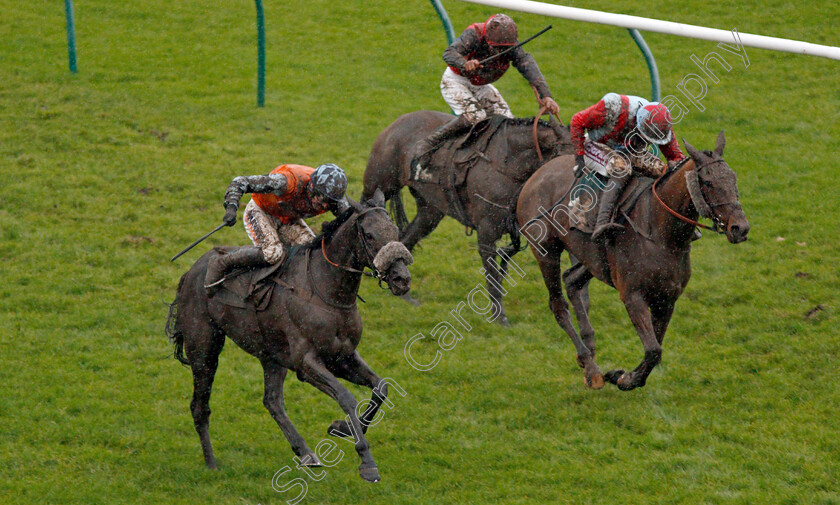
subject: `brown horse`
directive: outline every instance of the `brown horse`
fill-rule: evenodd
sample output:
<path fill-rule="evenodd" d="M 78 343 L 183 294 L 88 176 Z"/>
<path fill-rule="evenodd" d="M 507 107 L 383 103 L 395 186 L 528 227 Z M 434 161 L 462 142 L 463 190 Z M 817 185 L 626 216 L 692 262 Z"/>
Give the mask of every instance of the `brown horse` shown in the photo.
<path fill-rule="evenodd" d="M 283 384 L 288 370 L 295 371 L 299 380 L 308 382 L 337 401 L 353 426 L 339 420 L 332 424 L 328 433 L 351 433 L 356 439 L 355 447 L 361 459 L 360 474 L 366 481 L 379 481 L 379 474 L 364 434 L 387 394 L 388 386 L 365 362 L 356 350 L 362 334 L 362 322 L 355 302 L 364 267 L 371 268 L 376 276 L 387 283 L 392 293 L 402 295 L 410 289 L 410 275 L 407 268 L 412 256 L 398 240 L 398 230 L 388 216 L 382 194 L 378 191 L 372 200 L 364 204 L 351 203 L 351 208 L 324 226 L 324 234 L 289 256 L 288 264 L 275 280 L 276 286 L 268 306 L 262 310 L 232 307 L 218 301 L 219 294 L 209 298 L 203 285 L 208 261 L 218 250 L 206 253 L 181 278 L 167 325 L 167 332 L 175 346 L 175 357 L 192 368 L 194 387 L 191 409 L 207 467 L 217 468 L 209 436 L 209 400 L 214 377 L 226 335 L 244 350 L 259 359 L 264 371 L 264 404 L 277 423 L 303 466 L 320 466 L 321 462 L 294 427 L 284 409 Z M 357 399 L 339 382 L 339 378 L 374 389 L 371 401 L 362 415 L 357 417 Z"/>
<path fill-rule="evenodd" d="M 452 115 L 433 111 L 418 111 L 403 115 L 382 131 L 374 143 L 364 176 L 364 190 L 361 198 L 367 198 L 380 188 L 390 202 L 395 221 L 401 229 L 401 240 L 410 251 L 423 238 L 432 232 L 446 215 L 477 231 L 478 248 L 483 264 L 489 294 L 498 301 L 500 311 L 496 321 L 504 325 L 508 324 L 501 302 L 502 294 L 498 286 L 507 270 L 507 263 L 503 255 L 500 267 L 495 264 L 497 253 L 494 244 L 506 234 L 511 234 L 512 245 L 502 249 L 509 258 L 518 251 L 519 239 L 512 210 L 518 190 L 539 166 L 542 153 L 550 158 L 572 151 L 569 130 L 556 122 L 539 122 L 537 134 L 540 152 L 536 150 L 533 129 L 534 119 L 507 119 L 493 136 L 484 151 L 474 153 L 477 161 L 469 170 L 463 184 L 454 196 L 444 185 L 409 180 L 411 148 L 414 144 L 451 119 Z M 408 225 L 401 197 L 401 190 L 406 184 L 416 201 L 417 209 L 415 218 Z M 433 161 L 451 160 L 451 148 L 445 145 L 435 153 Z M 454 167 L 448 166 L 445 171 L 445 178 L 454 172 Z M 417 304 L 410 296 L 405 296 L 410 302 Z M 453 205 L 455 199 L 463 203 Z"/>
<path fill-rule="evenodd" d="M 543 166 L 525 185 L 518 200 L 517 214 L 522 233 L 528 238 L 549 292 L 549 305 L 558 323 L 569 336 L 576 348 L 578 364 L 585 370 L 585 383 L 594 390 L 603 387 L 604 379 L 624 390 L 644 386 L 648 376 L 661 359 L 663 339 L 677 300 L 690 278 L 690 244 L 695 226 L 689 222 L 697 219 L 698 211 L 714 220 L 716 228 L 722 228 L 731 244 L 747 240 L 749 225 L 739 201 L 735 174 L 722 158 L 726 138 L 721 131 L 715 150 L 699 152 L 684 141 L 690 157 L 681 165 L 663 175 L 653 187 L 655 191 L 649 212 L 650 237 L 645 237 L 628 225 L 608 245 L 598 245 L 592 242 L 589 235 L 570 227 L 570 212 L 557 212 L 567 208 L 569 189 L 575 178 L 573 172 L 574 158 L 567 156 L 555 159 Z M 594 331 L 588 317 L 589 300 L 587 286 L 592 276 L 617 289 L 644 347 L 644 360 L 633 371 L 613 370 L 603 375 L 595 361 Z M 580 327 L 580 337 L 575 331 L 567 305 L 562 295 L 560 257 L 565 249 L 581 262 L 562 275 Z M 637 222 L 644 220 L 642 205 L 637 205 L 628 216 Z"/>

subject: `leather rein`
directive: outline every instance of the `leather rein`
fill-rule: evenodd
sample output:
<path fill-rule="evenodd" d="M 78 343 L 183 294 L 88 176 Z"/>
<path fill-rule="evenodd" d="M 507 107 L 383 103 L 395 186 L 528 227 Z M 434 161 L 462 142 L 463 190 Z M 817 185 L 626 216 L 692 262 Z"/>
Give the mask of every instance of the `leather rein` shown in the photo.
<path fill-rule="evenodd" d="M 368 262 L 373 273 L 336 263 L 329 259 L 327 255 L 325 240 L 326 237 L 322 237 L 321 248 L 324 259 L 332 266 L 338 269 L 353 273 L 363 274 L 378 279 L 381 288 L 384 278 L 383 274 L 379 272 L 372 266 L 375 255 L 365 237 L 358 224 L 359 218 L 368 212 L 380 210 L 387 212 L 386 208 L 380 207 L 370 207 L 356 214 L 351 218 L 356 229 L 359 238 L 363 246 Z M 340 309 L 349 309 L 355 306 L 355 298 L 351 304 L 340 304 L 327 299 L 318 289 L 309 266 L 310 261 L 311 249 L 310 248 L 306 259 L 307 263 L 306 267 L 310 283 L 314 292 L 318 298 L 329 306 Z M 364 300 L 357 294 L 356 296 L 364 302 Z"/>
<path fill-rule="evenodd" d="M 652 187 L 652 192 L 657 202 L 663 206 L 665 210 L 673 216 L 682 221 L 697 227 L 712 231 L 720 234 L 724 234 L 723 228 L 725 228 L 724 224 L 720 222 L 718 218 L 712 214 L 711 218 L 713 222 L 713 227 L 708 226 L 684 216 L 671 208 L 660 198 L 656 190 L 657 184 L 665 177 L 674 173 L 685 163 L 693 158 L 687 157 L 684 161 L 677 165 L 671 170 L 665 171 L 654 183 Z M 703 166 L 704 167 L 724 162 L 721 160 Z M 711 207 L 719 206 L 724 204 L 711 204 L 704 202 Z M 694 170 L 698 170 L 702 167 L 697 167 L 696 162 Z"/>

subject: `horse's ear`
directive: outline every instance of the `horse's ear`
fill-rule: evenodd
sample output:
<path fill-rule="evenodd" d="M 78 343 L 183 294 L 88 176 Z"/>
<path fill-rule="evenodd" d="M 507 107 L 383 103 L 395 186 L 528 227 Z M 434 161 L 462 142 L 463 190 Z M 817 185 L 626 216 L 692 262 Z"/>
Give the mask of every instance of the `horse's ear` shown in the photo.
<path fill-rule="evenodd" d="M 719 134 L 717 140 L 716 146 L 714 151 L 718 156 L 722 156 L 726 142 L 725 137 L 723 129 Z"/>
<path fill-rule="evenodd" d="M 689 154 L 695 161 L 699 161 L 701 159 L 701 155 L 699 151 L 698 151 L 690 144 L 683 138 L 683 143 L 686 149 L 686 150 Z"/>
<path fill-rule="evenodd" d="M 380 207 L 385 207 L 385 199 L 384 194 L 380 188 L 377 188 L 370 202 L 375 206 Z"/>
<path fill-rule="evenodd" d="M 360 204 L 348 196 L 346 198 L 351 208 L 355 211 L 361 211 L 362 209 Z"/>

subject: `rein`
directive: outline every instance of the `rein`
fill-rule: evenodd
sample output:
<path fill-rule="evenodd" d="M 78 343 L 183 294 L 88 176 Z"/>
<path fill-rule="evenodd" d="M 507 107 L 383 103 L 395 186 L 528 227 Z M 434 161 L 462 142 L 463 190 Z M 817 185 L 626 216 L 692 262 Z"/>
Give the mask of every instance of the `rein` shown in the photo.
<path fill-rule="evenodd" d="M 538 127 L 539 119 L 546 113 L 547 109 L 545 106 L 541 105 L 537 114 L 534 119 L 533 128 L 533 136 L 536 149 L 538 156 L 539 162 L 543 162 L 543 157 L 541 152 L 541 148 L 539 144 L 538 135 Z M 533 90 L 538 101 L 540 101 L 539 93 L 533 85 L 531 90 Z M 555 113 L 554 116 L 561 125 L 563 124 L 559 117 Z"/>
<path fill-rule="evenodd" d="M 659 196 L 656 190 L 657 185 L 663 178 L 676 172 L 678 168 L 692 158 L 688 157 L 683 162 L 676 166 L 671 170 L 664 173 L 655 181 L 652 187 L 652 192 L 657 202 L 663 206 L 665 210 L 673 216 L 682 221 L 697 227 L 712 231 L 716 233 L 723 234 L 719 226 L 716 218 L 712 216 L 713 223 L 712 227 L 706 225 L 682 215 L 668 206 Z M 695 164 L 695 171 L 700 169 Z"/>
<path fill-rule="evenodd" d="M 324 259 L 332 266 L 337 269 L 353 273 L 361 274 L 376 278 L 380 281 L 380 288 L 383 279 L 382 274 L 373 267 L 373 260 L 374 256 L 370 253 L 371 248 L 358 225 L 358 219 L 368 212 L 380 210 L 387 212 L 386 208 L 380 207 L 370 207 L 352 216 L 353 224 L 356 228 L 357 234 L 364 247 L 368 262 L 373 273 L 368 272 L 334 262 L 327 256 L 325 240 L 326 237 L 322 237 L 321 248 Z M 307 252 L 306 263 L 307 276 L 312 288 L 313 293 L 322 301 L 326 304 L 334 308 L 345 310 L 353 308 L 356 304 L 355 297 L 352 303 L 348 304 L 341 304 L 328 299 L 319 291 L 310 267 L 310 260 L 312 249 Z M 356 298 L 364 300 L 357 293 Z M 348 225 L 346 221 L 342 226 Z"/>

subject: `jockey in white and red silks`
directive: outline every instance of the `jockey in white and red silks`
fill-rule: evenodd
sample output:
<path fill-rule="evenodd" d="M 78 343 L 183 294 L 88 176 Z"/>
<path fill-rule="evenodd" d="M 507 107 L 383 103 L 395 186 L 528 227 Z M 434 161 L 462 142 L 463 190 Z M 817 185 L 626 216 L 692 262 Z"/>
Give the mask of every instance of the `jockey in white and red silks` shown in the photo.
<path fill-rule="evenodd" d="M 672 119 L 666 106 L 657 102 L 651 102 L 641 97 L 608 93 L 599 102 L 573 115 L 570 124 L 571 137 L 576 156 L 576 171 L 585 168 L 610 176 L 611 182 L 603 193 L 596 226 L 591 239 L 601 241 L 608 235 L 624 227 L 610 222 L 616 202 L 629 179 L 631 170 L 646 176 L 660 175 L 666 168 L 659 158 L 651 153 L 649 149 L 651 144 L 657 145 L 671 166 L 685 158 L 672 131 Z"/>
<path fill-rule="evenodd" d="M 533 57 L 519 46 L 515 47 L 518 39 L 518 30 L 514 21 L 507 15 L 497 14 L 492 16 L 484 23 L 475 23 L 467 27 L 464 31 L 443 53 L 443 59 L 448 66 L 442 77 L 440 87 L 443 98 L 457 116 L 414 145 L 411 166 L 426 165 L 434 151 L 446 140 L 454 137 L 492 114 L 513 117 L 508 105 L 492 83 L 501 78 L 512 64 L 537 92 L 541 106 L 545 106 L 550 113 L 557 114 L 560 108 L 552 98 L 547 83 Z M 484 59 L 497 55 L 509 49 L 506 53 L 485 64 L 479 63 Z"/>

